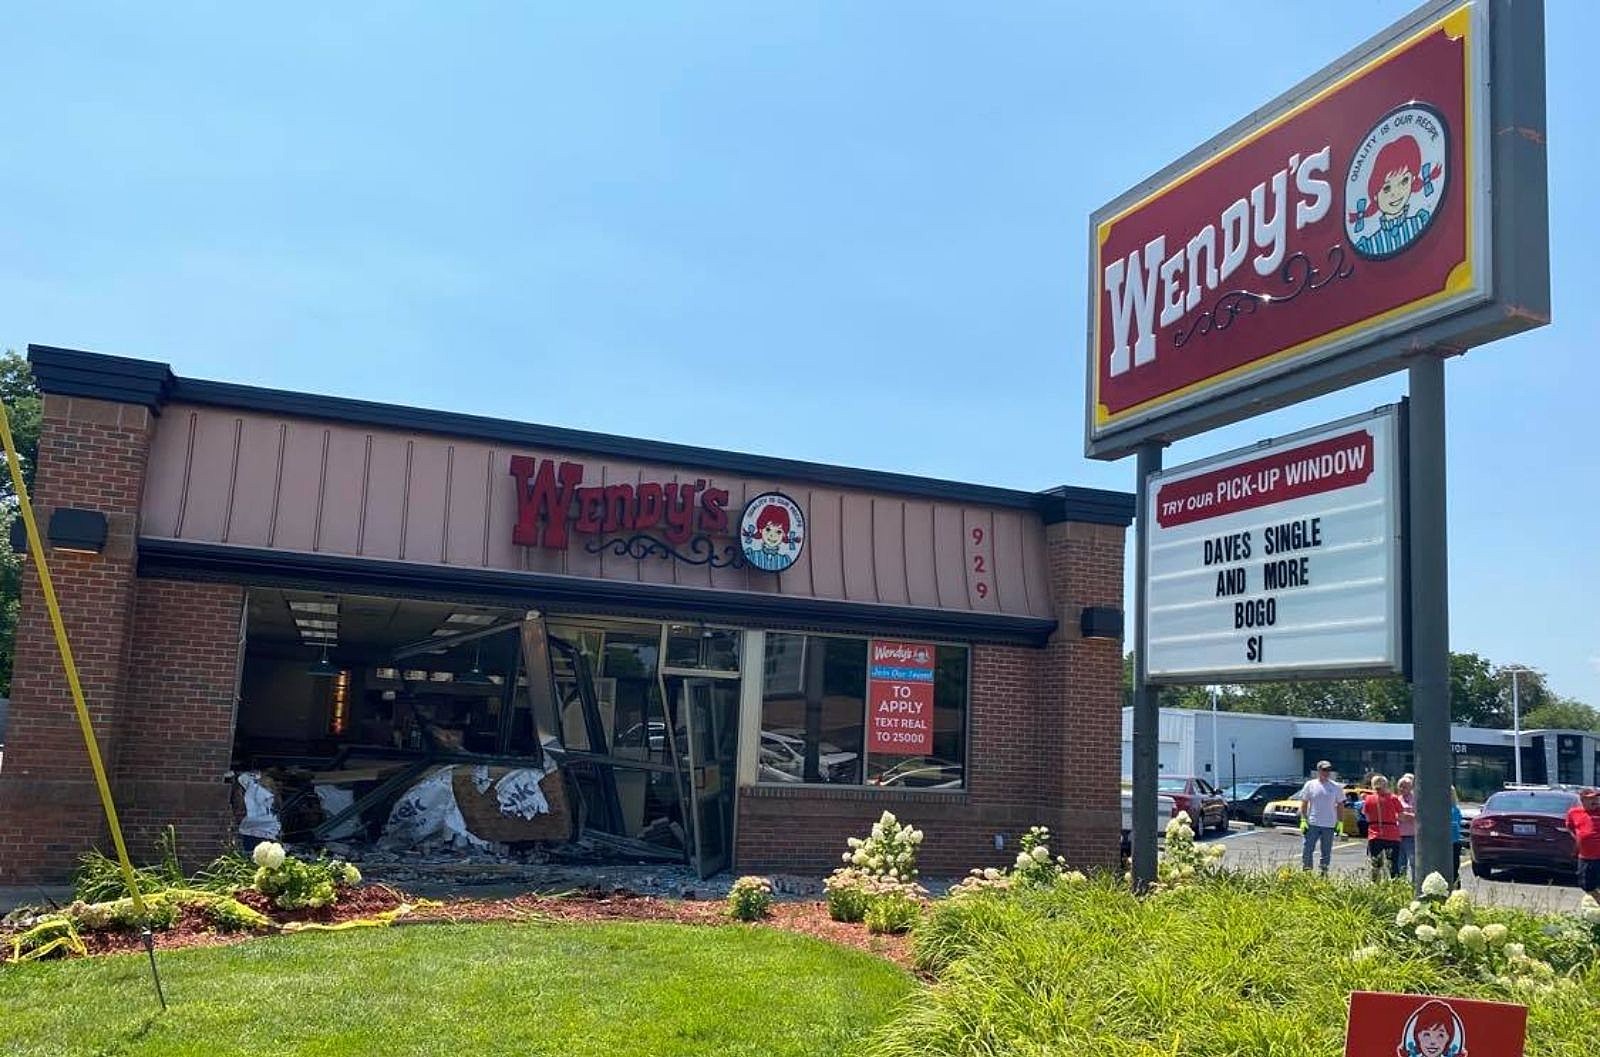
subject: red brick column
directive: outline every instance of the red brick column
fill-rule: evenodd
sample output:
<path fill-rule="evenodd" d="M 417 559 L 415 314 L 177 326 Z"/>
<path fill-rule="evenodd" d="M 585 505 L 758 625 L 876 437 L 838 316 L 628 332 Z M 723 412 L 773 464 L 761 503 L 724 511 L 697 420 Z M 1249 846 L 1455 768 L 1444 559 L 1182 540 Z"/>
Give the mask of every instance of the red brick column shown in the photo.
<path fill-rule="evenodd" d="M 232 585 L 139 579 L 134 609 L 134 629 L 119 744 L 116 796 L 126 839 L 135 855 L 151 847 L 167 824 L 176 826 L 179 852 L 187 863 L 207 862 L 231 843 L 233 821 L 230 806 L 230 787 L 224 780 L 232 754 L 244 588 Z"/>
<path fill-rule="evenodd" d="M 1123 607 L 1124 527 L 1068 522 L 1046 527 L 1046 539 L 1052 591 L 1061 625 L 1040 658 L 1041 718 L 1046 725 L 1062 731 L 1060 766 L 1052 783 L 1063 809 L 1061 850 L 1074 864 L 1087 867 L 1112 867 L 1118 865 L 1120 833 L 1121 690 L 1122 642 L 1111 640 L 1086 640 L 1079 633 L 1079 614 L 1085 605 Z"/>
<path fill-rule="evenodd" d="M 77 398 L 45 396 L 34 502 L 42 533 L 54 508 L 71 506 L 106 513 L 110 535 L 104 552 L 97 555 L 50 552 L 50 567 L 102 753 L 109 768 L 115 769 L 133 605 L 135 564 L 134 537 L 152 425 L 151 412 L 143 406 Z M 33 562 L 27 559 L 24 570 L 5 757 L 0 772 L 0 884 L 64 879 L 82 851 L 105 836 L 103 819 L 88 760 Z"/>

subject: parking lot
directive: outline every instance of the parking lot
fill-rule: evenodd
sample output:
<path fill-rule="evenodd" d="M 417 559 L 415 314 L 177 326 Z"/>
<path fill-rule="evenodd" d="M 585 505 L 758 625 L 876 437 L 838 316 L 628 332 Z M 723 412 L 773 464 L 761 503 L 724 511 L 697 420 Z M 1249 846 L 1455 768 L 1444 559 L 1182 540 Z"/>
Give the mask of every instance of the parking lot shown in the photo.
<path fill-rule="evenodd" d="M 1570 911 L 1577 908 L 1583 893 L 1573 884 L 1554 884 L 1538 874 L 1498 873 L 1493 881 L 1473 877 L 1465 856 L 1462 864 L 1463 886 L 1478 901 L 1542 912 Z M 1233 869 L 1274 871 L 1283 866 L 1300 867 L 1302 840 L 1298 830 L 1285 827 L 1261 828 L 1235 822 L 1228 833 L 1206 836 L 1205 843 L 1224 843 L 1228 849 L 1222 863 Z M 1342 838 L 1335 844 L 1330 872 L 1338 876 L 1369 877 L 1369 870 L 1364 841 Z"/>

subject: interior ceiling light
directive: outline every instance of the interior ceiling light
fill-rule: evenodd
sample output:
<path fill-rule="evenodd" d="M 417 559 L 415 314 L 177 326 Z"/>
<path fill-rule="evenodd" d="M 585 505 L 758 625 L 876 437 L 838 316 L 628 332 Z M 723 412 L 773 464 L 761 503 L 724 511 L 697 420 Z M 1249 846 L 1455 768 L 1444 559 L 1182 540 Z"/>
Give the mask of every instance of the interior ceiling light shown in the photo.
<path fill-rule="evenodd" d="M 475 650 L 473 666 L 470 670 L 462 675 L 458 681 L 462 684 L 480 686 L 493 684 L 493 680 L 481 670 L 481 643 Z"/>
<path fill-rule="evenodd" d="M 451 613 L 444 622 L 448 624 L 487 625 L 493 623 L 495 618 L 492 614 Z"/>
<path fill-rule="evenodd" d="M 333 677 L 340 674 L 341 669 L 330 661 L 328 655 L 328 649 L 326 642 L 322 647 L 320 659 L 307 668 L 307 674 L 319 678 Z"/>
<path fill-rule="evenodd" d="M 288 606 L 294 611 L 299 612 L 336 615 L 338 612 L 338 604 L 334 602 L 325 602 L 301 600 L 290 600 Z"/>
<path fill-rule="evenodd" d="M 298 626 L 303 629 L 308 628 L 337 629 L 339 623 L 335 620 L 331 620 L 301 617 L 297 616 L 295 619 Z"/>

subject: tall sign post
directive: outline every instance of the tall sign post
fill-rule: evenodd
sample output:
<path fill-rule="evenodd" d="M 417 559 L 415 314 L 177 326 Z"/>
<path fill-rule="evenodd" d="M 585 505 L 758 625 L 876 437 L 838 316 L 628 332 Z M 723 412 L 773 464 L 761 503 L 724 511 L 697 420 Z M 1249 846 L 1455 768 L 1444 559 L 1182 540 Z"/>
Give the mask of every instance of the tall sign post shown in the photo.
<path fill-rule="evenodd" d="M 1234 678 L 1236 662 L 1163 674 L 1148 663 L 1151 576 L 1151 483 L 1167 443 L 1397 370 L 1410 371 L 1411 421 L 1400 500 L 1409 502 L 1408 559 L 1386 567 L 1385 595 L 1398 597 L 1409 566 L 1410 602 L 1391 620 L 1400 645 L 1380 659 L 1345 657 L 1346 639 L 1316 625 L 1316 608 L 1295 604 L 1309 624 L 1278 624 L 1269 639 L 1295 645 L 1293 663 L 1274 677 L 1331 678 L 1357 671 L 1392 671 L 1396 654 L 1406 656 L 1413 685 L 1421 870 L 1449 872 L 1448 612 L 1446 590 L 1443 358 L 1549 322 L 1549 291 L 1544 132 L 1543 5 L 1539 0 L 1433 0 L 1280 97 L 1091 215 L 1085 453 L 1106 460 L 1138 452 L 1139 478 L 1134 694 L 1134 866 L 1138 883 L 1154 879 L 1156 705 L 1150 686 L 1160 680 L 1201 684 Z"/>

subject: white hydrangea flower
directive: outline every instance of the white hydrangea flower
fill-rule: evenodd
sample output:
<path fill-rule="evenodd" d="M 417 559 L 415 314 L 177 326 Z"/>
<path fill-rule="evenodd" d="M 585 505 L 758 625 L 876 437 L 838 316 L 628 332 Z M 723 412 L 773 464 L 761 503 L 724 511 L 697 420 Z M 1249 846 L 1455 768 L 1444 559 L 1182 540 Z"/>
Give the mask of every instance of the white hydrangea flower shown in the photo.
<path fill-rule="evenodd" d="M 1024 869 L 1030 867 L 1033 861 L 1030 855 L 1025 852 L 1019 852 L 1014 865 L 1014 869 Z"/>
<path fill-rule="evenodd" d="M 1489 944 L 1497 946 L 1506 942 L 1510 931 L 1506 925 L 1499 923 L 1491 923 L 1483 927 L 1483 934 L 1485 939 Z"/>
<path fill-rule="evenodd" d="M 1439 935 L 1438 930 L 1430 925 L 1424 924 L 1417 926 L 1415 932 L 1416 938 L 1425 943 L 1430 943 L 1438 939 Z"/>
<path fill-rule="evenodd" d="M 1048 848 L 1041 846 L 1036 846 L 1031 853 L 1032 859 L 1037 863 L 1043 864 L 1049 862 L 1050 856 Z"/>
<path fill-rule="evenodd" d="M 1448 943 L 1455 943 L 1458 937 L 1457 930 L 1455 926 L 1448 924 L 1442 924 L 1437 927 L 1439 937 Z"/>
<path fill-rule="evenodd" d="M 919 845 L 923 842 L 924 834 L 920 829 L 913 829 L 909 831 L 909 839 L 912 844 Z"/>
<path fill-rule="evenodd" d="M 882 822 L 874 824 L 871 830 L 871 837 L 881 841 L 884 837 L 884 826 Z"/>
<path fill-rule="evenodd" d="M 253 851 L 252 857 L 257 866 L 275 870 L 283 865 L 287 854 L 281 844 L 269 841 L 258 844 Z"/>
<path fill-rule="evenodd" d="M 1357 949 L 1351 956 L 1351 961 L 1358 963 L 1362 963 L 1379 959 L 1383 953 L 1380 947 L 1374 946 L 1367 946 Z"/>
<path fill-rule="evenodd" d="M 1064 874 L 1064 879 L 1071 883 L 1081 883 L 1087 881 L 1087 877 L 1083 872 L 1076 870 L 1072 870 Z"/>
<path fill-rule="evenodd" d="M 1507 944 L 1505 948 L 1508 959 L 1515 960 L 1525 957 L 1525 944 L 1513 942 Z"/>
<path fill-rule="evenodd" d="M 1477 951 L 1482 950 L 1486 945 L 1486 939 L 1483 929 L 1476 925 L 1468 924 L 1461 926 L 1457 934 L 1457 939 L 1464 948 Z"/>
<path fill-rule="evenodd" d="M 1446 908 L 1455 914 L 1463 913 L 1472 906 L 1471 897 L 1464 891 L 1458 890 L 1451 893 L 1445 904 Z"/>
<path fill-rule="evenodd" d="M 1421 889 L 1424 895 L 1437 898 L 1447 896 L 1450 890 L 1448 882 L 1437 872 L 1431 872 L 1424 880 Z"/>
<path fill-rule="evenodd" d="M 1403 908 L 1397 913 L 1395 921 L 1397 925 L 1402 927 L 1409 926 L 1414 919 L 1414 913 L 1408 908 Z"/>
<path fill-rule="evenodd" d="M 885 810 L 880 817 L 879 824 L 885 826 L 895 825 L 897 821 L 896 817 L 891 811 Z"/>

